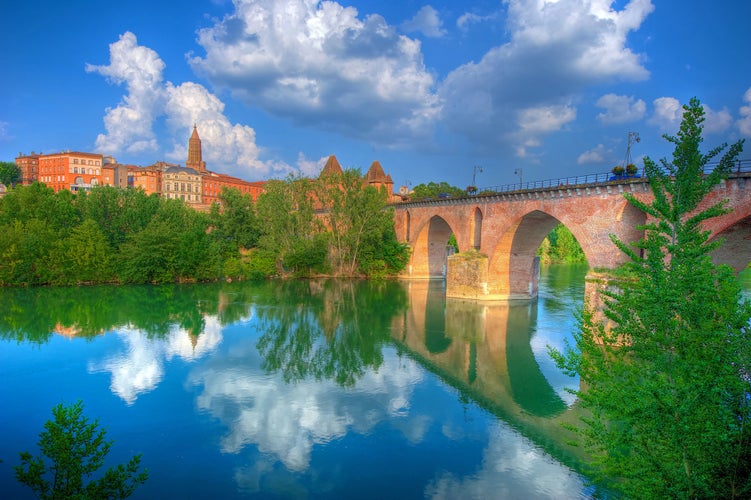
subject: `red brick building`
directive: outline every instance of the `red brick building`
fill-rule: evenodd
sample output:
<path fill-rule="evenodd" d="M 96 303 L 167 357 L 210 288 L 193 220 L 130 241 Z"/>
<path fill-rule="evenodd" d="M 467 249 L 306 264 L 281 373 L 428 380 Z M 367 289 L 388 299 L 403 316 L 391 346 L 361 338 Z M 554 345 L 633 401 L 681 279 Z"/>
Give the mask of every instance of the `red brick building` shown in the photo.
<path fill-rule="evenodd" d="M 21 175 L 20 184 L 24 185 L 28 185 L 38 180 L 38 166 L 40 153 L 39 155 L 33 151 L 28 155 L 24 155 L 23 153 L 19 153 L 19 155 L 15 160 L 16 165 L 21 169 Z"/>
<path fill-rule="evenodd" d="M 56 192 L 66 189 L 74 192 L 89 190 L 94 186 L 102 184 L 102 177 L 103 155 L 92 153 L 66 151 L 58 153 L 38 155 L 38 180 L 50 187 Z"/>

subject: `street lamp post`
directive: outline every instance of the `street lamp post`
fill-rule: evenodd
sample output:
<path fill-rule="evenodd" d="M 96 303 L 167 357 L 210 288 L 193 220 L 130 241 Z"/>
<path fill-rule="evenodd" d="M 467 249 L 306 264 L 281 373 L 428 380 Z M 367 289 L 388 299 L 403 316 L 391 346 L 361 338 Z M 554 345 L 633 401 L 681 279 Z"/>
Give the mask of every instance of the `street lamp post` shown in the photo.
<path fill-rule="evenodd" d="M 514 171 L 514 174 L 519 176 L 519 185 L 520 189 L 522 189 L 523 183 L 523 172 L 521 166 L 520 168 L 516 168 Z"/>
<path fill-rule="evenodd" d="M 476 186 L 476 176 L 478 172 L 482 173 L 484 171 L 483 170 L 482 166 L 476 165 L 474 166 L 473 177 L 472 186 Z"/>

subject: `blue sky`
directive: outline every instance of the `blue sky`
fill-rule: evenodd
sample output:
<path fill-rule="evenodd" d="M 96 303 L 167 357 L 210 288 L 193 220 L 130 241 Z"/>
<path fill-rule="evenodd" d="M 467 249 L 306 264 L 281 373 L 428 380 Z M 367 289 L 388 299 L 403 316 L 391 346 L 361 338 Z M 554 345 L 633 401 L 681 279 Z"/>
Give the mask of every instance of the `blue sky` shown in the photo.
<path fill-rule="evenodd" d="M 465 188 L 480 165 L 475 184 L 485 186 L 518 182 L 517 169 L 529 181 L 608 171 L 625 158 L 628 132 L 638 132 L 641 141 L 632 148 L 632 158 L 669 156 L 672 151 L 661 135 L 676 133 L 683 104 L 696 95 L 706 107 L 705 140 L 707 147 L 751 137 L 751 2 L 746 0 L 706 1 L 680 0 L 599 0 L 413 1 L 215 0 L 180 2 L 133 0 L 128 2 L 27 0 L 4 5 L 0 25 L 4 73 L 0 81 L 0 161 L 12 161 L 19 152 L 54 152 L 66 149 L 111 154 L 120 162 L 146 166 L 160 159 L 184 164 L 192 124 L 197 122 L 208 169 L 252 180 L 282 178 L 294 171 L 316 176 L 329 154 L 335 154 L 343 166 L 366 169 L 378 159 L 398 186 L 441 180 Z M 741 157 L 751 159 L 751 142 Z"/>

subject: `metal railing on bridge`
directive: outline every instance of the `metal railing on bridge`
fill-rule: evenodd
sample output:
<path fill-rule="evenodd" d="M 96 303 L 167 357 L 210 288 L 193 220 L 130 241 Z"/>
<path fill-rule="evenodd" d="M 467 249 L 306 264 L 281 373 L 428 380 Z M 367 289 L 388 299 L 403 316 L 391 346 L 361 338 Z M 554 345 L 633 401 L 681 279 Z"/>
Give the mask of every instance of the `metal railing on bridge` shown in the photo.
<path fill-rule="evenodd" d="M 581 175 L 519 183 L 482 187 L 477 189 L 475 195 L 513 192 L 518 191 L 552 189 L 564 187 L 573 187 L 622 181 L 632 179 L 643 179 L 644 173 L 643 169 L 633 175 L 617 175 L 611 172 Z M 745 159 L 743 160 L 737 160 L 731 174 L 751 173 L 751 159 Z M 710 172 L 718 165 L 718 161 L 705 165 L 705 174 Z"/>

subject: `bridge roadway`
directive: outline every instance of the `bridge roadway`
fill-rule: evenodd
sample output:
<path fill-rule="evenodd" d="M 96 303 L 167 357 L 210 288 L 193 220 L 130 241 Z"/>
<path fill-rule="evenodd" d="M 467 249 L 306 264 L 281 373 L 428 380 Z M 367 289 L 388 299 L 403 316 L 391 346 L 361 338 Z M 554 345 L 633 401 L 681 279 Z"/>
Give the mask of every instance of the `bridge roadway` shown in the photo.
<path fill-rule="evenodd" d="M 646 203 L 654 199 L 648 182 L 641 178 L 626 178 L 573 185 L 563 184 L 445 199 L 418 200 L 394 204 L 396 233 L 399 240 L 409 244 L 412 250 L 410 261 L 401 277 L 405 279 L 446 279 L 446 296 L 486 300 L 500 300 L 531 299 L 536 297 L 539 272 L 539 259 L 535 254 L 546 235 L 561 222 L 573 233 L 581 246 L 591 269 L 612 269 L 625 262 L 626 257 L 611 241 L 610 234 L 626 242 L 638 241 L 644 234 L 635 228 L 647 221 L 646 215 L 627 202 L 623 195 L 627 191 Z M 719 184 L 703 202 L 702 207 L 725 199 L 732 210 L 729 214 L 705 221 L 704 226 L 710 233 L 710 238 L 725 238 L 725 244 L 712 256 L 716 263 L 728 263 L 737 271 L 746 267 L 751 260 L 751 169 L 740 168 L 727 179 Z M 448 240 L 453 232 L 458 244 L 459 254 L 449 257 Z"/>

